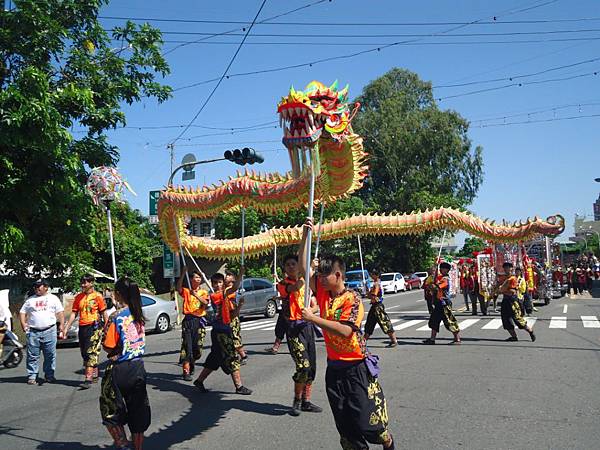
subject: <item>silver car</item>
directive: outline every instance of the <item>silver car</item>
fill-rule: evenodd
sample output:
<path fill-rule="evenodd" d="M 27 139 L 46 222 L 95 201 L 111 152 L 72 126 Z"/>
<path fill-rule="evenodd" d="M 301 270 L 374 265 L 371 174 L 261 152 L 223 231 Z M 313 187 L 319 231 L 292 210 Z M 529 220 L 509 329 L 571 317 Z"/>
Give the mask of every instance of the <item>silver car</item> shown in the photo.
<path fill-rule="evenodd" d="M 145 327 L 147 332 L 155 331 L 157 333 L 164 333 L 170 329 L 172 324 L 176 323 L 177 319 L 177 311 L 174 301 L 166 300 L 150 294 L 144 293 L 141 294 L 142 308 L 146 323 Z M 67 332 L 66 338 L 58 340 L 57 345 L 78 343 L 79 320 L 75 320 L 71 327 Z"/>
<path fill-rule="evenodd" d="M 272 282 L 263 278 L 245 278 L 241 288 L 237 293 L 245 300 L 240 312 L 240 316 L 245 316 L 261 314 L 268 318 L 274 317 L 278 309 L 277 294 L 276 289 Z"/>

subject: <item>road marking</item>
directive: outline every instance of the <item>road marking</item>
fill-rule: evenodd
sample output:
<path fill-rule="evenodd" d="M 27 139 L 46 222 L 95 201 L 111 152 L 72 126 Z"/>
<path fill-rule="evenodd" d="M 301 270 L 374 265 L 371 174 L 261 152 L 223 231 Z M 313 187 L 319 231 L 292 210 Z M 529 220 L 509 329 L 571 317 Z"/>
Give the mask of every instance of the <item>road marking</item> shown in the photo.
<path fill-rule="evenodd" d="M 537 319 L 536 317 L 528 317 L 526 320 L 527 324 L 531 329 L 535 323 L 536 323 Z"/>
<path fill-rule="evenodd" d="M 423 302 L 426 300 L 422 299 L 418 299 L 420 300 L 416 300 L 416 302 Z"/>
<path fill-rule="evenodd" d="M 564 305 L 563 306 L 563 314 L 566 314 L 568 309 L 568 305 L 566 304 Z"/>
<path fill-rule="evenodd" d="M 479 321 L 482 320 L 478 318 L 476 319 L 466 319 L 458 323 L 459 327 L 461 331 L 473 325 Z"/>
<path fill-rule="evenodd" d="M 275 330 L 276 326 L 275 324 L 274 326 L 273 326 L 266 328 L 261 329 L 261 331 L 271 331 Z"/>
<path fill-rule="evenodd" d="M 268 328 L 272 326 L 274 327 L 274 323 L 272 322 L 268 322 L 270 323 L 263 323 L 263 324 L 250 327 L 243 328 L 244 331 L 256 330 L 266 328 Z"/>
<path fill-rule="evenodd" d="M 416 329 L 418 330 L 415 331 L 430 331 L 430 329 L 428 325 L 429 324 L 427 324 L 423 326 Z"/>
<path fill-rule="evenodd" d="M 395 311 L 390 314 L 422 314 L 429 315 L 429 312 L 425 310 L 423 311 Z"/>
<path fill-rule="evenodd" d="M 252 327 L 263 324 L 271 324 L 273 320 L 274 319 L 270 319 L 268 320 L 260 320 L 248 322 L 245 322 L 241 323 L 241 329 L 246 329 L 244 328 Z"/>
<path fill-rule="evenodd" d="M 414 326 L 423 322 L 425 322 L 425 320 L 419 319 L 414 319 L 405 322 L 398 325 L 394 326 L 394 330 L 398 330 L 397 331 Z"/>
<path fill-rule="evenodd" d="M 600 328 L 600 322 L 596 316 L 581 316 L 582 323 L 584 328 Z"/>
<path fill-rule="evenodd" d="M 555 317 L 552 317 L 550 323 L 549 328 L 561 328 L 563 329 L 567 327 L 567 317 L 561 316 L 562 317 L 557 316 L 553 316 Z"/>
<path fill-rule="evenodd" d="M 499 329 L 502 325 L 502 320 L 500 319 L 491 319 L 487 324 L 482 327 L 482 329 Z"/>

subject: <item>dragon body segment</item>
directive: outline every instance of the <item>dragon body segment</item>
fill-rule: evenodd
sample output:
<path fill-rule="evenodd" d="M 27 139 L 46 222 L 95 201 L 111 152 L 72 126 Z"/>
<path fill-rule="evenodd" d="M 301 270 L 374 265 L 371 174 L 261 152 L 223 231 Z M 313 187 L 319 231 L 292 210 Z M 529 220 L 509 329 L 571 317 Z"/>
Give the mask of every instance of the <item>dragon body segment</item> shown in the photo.
<path fill-rule="evenodd" d="M 288 150 L 292 171 L 286 174 L 259 174 L 247 171 L 216 186 L 193 189 L 188 187 L 170 186 L 162 191 L 158 204 L 159 223 L 163 239 L 174 251 L 178 251 L 178 241 L 194 255 L 215 259 L 235 259 L 241 256 L 242 239 L 220 240 L 188 236 L 185 232 L 185 217 L 209 218 L 228 211 L 234 211 L 243 207 L 251 207 L 262 213 L 274 213 L 304 207 L 308 202 L 310 178 L 309 161 L 315 166 L 315 202 L 331 203 L 349 195 L 361 187 L 367 174 L 366 155 L 363 149 L 362 138 L 353 132 L 350 122 L 359 105 L 352 112 L 348 103 L 348 87 L 338 89 L 337 82 L 328 87 L 314 80 L 302 91 L 297 91 L 292 87 L 288 95 L 282 98 L 278 106 L 280 124 L 284 130 L 282 142 Z M 558 235 L 564 230 L 564 219 L 560 216 L 552 216 L 545 221 L 537 218 L 520 223 L 498 225 L 461 211 L 445 208 L 409 214 L 381 215 L 359 215 L 321 225 L 321 239 L 327 240 L 356 235 L 396 235 L 415 234 L 439 229 L 462 230 L 487 240 L 498 242 L 512 242 L 530 239 L 538 235 Z M 271 250 L 274 245 L 283 246 L 300 243 L 302 226 L 273 229 L 253 236 L 246 237 L 244 241 L 245 253 L 248 257 L 257 256 Z"/>

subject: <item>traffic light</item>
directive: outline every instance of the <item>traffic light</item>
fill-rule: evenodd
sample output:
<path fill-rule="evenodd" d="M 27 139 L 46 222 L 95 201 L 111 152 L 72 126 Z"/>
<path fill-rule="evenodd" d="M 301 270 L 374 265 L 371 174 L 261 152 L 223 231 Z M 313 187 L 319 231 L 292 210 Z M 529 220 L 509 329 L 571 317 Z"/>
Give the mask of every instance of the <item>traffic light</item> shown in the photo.
<path fill-rule="evenodd" d="M 224 152 L 224 158 L 230 161 L 240 165 L 252 164 L 256 163 L 260 163 L 264 162 L 264 158 L 261 154 L 250 148 L 243 148 L 242 150 L 238 149 L 232 151 L 228 150 Z"/>

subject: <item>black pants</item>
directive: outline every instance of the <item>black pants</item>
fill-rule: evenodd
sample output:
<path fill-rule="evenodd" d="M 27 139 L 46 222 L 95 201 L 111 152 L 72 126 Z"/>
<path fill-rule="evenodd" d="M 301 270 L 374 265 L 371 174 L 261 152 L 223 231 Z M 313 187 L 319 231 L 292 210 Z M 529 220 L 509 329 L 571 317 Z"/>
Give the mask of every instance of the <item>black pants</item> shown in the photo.
<path fill-rule="evenodd" d="M 194 372 L 194 365 L 197 360 L 201 358 L 206 332 L 204 319 L 193 315 L 186 315 L 182 323 L 182 341 L 179 363 L 189 362 L 190 366 L 190 372 Z"/>
<path fill-rule="evenodd" d="M 470 291 L 469 294 L 471 302 L 472 308 L 472 314 L 477 316 L 478 304 L 479 303 L 481 311 L 484 316 L 487 315 L 487 303 L 484 297 L 479 292 Z"/>
<path fill-rule="evenodd" d="M 311 323 L 306 323 L 296 324 L 291 321 L 287 333 L 288 338 L 287 342 L 290 353 L 295 364 L 295 372 L 292 378 L 297 383 L 311 384 L 314 380 L 316 375 L 316 349 L 314 327 Z"/>
<path fill-rule="evenodd" d="M 379 302 L 377 303 L 371 304 L 367 317 L 365 327 L 365 334 L 372 335 L 374 331 L 376 323 L 377 325 L 378 323 L 383 333 L 388 334 L 394 331 L 392 324 L 385 310 L 383 303 Z"/>
<path fill-rule="evenodd" d="M 204 364 L 204 367 L 211 370 L 217 370 L 220 368 L 228 375 L 240 369 L 240 362 L 237 356 L 234 345 L 234 341 L 231 330 L 221 329 L 216 329 L 214 325 L 211 334 L 211 350 Z"/>
<path fill-rule="evenodd" d="M 127 425 L 132 433 L 143 433 L 149 428 L 151 421 L 151 412 L 146 389 L 146 374 L 142 359 L 116 363 L 110 363 L 105 371 L 101 386 L 100 407 L 103 424 L 108 426 L 113 425 Z"/>
<path fill-rule="evenodd" d="M 278 316 L 275 328 L 275 336 L 279 341 L 283 341 L 288 327 L 288 322 L 283 313 L 281 311 L 278 315 Z"/>
<path fill-rule="evenodd" d="M 521 307 L 516 296 L 510 296 L 504 295 L 501 305 L 501 316 L 503 328 L 508 331 L 514 330 L 515 324 L 520 329 L 524 329 L 527 325 L 526 321 L 523 317 Z"/>
<path fill-rule="evenodd" d="M 440 323 L 443 322 L 447 330 L 454 334 L 459 332 L 459 327 L 457 322 L 453 314 L 451 304 L 444 305 L 439 301 L 434 302 L 434 308 L 433 312 L 430 317 L 428 324 L 429 328 L 439 333 L 440 327 Z"/>
<path fill-rule="evenodd" d="M 430 315 L 433 313 L 434 308 L 433 303 L 433 299 L 430 295 L 426 295 L 425 298 L 426 303 L 427 305 L 428 311 Z"/>
<path fill-rule="evenodd" d="M 368 443 L 382 444 L 389 439 L 387 406 L 384 395 L 378 380 L 370 374 L 364 361 L 360 361 L 355 365 L 341 369 L 328 367 L 326 373 L 326 389 L 329 402 L 340 437 L 340 442 L 343 449 L 352 450 L 361 450 L 369 448 Z"/>
<path fill-rule="evenodd" d="M 98 324 L 90 324 L 88 325 L 83 325 L 79 327 L 78 335 L 80 351 L 83 361 L 83 365 L 86 367 L 98 367 L 99 355 L 101 350 L 102 334 L 102 327 Z"/>

